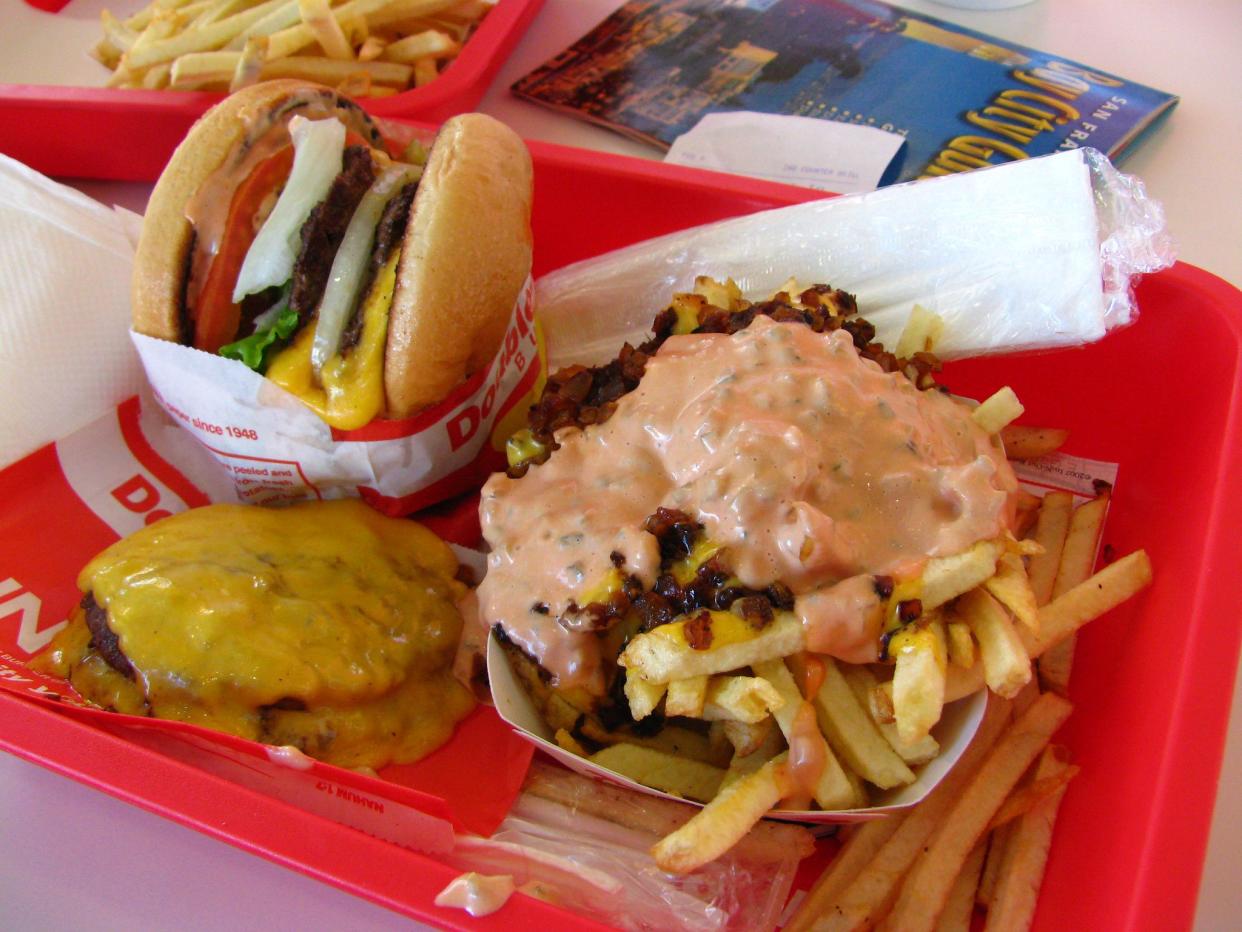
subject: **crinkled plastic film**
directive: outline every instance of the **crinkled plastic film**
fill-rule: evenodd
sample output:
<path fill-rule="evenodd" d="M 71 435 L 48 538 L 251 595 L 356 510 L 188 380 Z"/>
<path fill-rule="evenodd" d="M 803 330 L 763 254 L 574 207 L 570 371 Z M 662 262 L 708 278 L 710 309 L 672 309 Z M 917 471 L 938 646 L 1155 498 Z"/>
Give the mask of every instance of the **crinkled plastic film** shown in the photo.
<path fill-rule="evenodd" d="M 676 291 L 690 290 L 697 275 L 734 279 L 751 298 L 770 295 L 792 275 L 800 284 L 825 283 L 857 294 L 860 314 L 876 325 L 878 338 L 892 346 L 916 303 L 942 316 L 946 330 L 936 352 L 944 358 L 1057 348 L 1092 342 L 1134 319 L 1133 276 L 1170 266 L 1175 256 L 1159 204 L 1147 196 L 1140 181 L 1117 172 L 1102 154 L 1090 150 L 1077 150 L 980 170 L 762 212 L 664 236 L 569 266 L 543 277 L 537 285 L 536 304 L 548 336 L 552 367 L 611 359 L 621 342 L 642 340 L 654 316 Z"/>
<path fill-rule="evenodd" d="M 1137 314 L 1134 296 L 1135 276 L 1171 266 L 1176 258 L 1175 244 L 1165 225 L 1164 211 L 1160 203 L 1148 197 L 1143 182 L 1137 177 L 1119 172 L 1104 154 L 1094 149 L 1086 149 L 1082 153 L 1090 170 L 1099 223 L 1103 290 L 1105 297 L 1104 319 L 1108 329 L 1130 323 Z"/>
<path fill-rule="evenodd" d="M 603 785 L 549 764 L 535 764 L 532 773 L 533 781 L 491 839 L 460 839 L 453 860 L 464 869 L 482 873 L 511 875 L 519 888 L 535 889 L 559 904 L 624 929 L 641 930 L 669 929 L 710 930 L 773 928 L 790 893 L 798 863 L 805 852 L 798 844 L 781 845 L 766 841 L 744 842 L 730 853 L 688 875 L 678 876 L 661 872 L 648 852 L 663 833 L 685 820 L 693 810 L 675 803 Z M 760 831 L 805 832 L 788 826 L 764 826 Z"/>

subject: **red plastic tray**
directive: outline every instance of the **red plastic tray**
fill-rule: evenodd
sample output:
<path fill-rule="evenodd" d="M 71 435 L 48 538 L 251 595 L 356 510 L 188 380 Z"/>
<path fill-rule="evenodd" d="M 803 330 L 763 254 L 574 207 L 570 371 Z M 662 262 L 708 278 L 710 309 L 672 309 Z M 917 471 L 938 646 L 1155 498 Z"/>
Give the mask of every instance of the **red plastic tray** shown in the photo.
<path fill-rule="evenodd" d="M 1145 546 L 1156 568 L 1150 590 L 1088 627 L 1080 639 L 1071 695 L 1077 708 L 1062 736 L 1083 770 L 1070 787 L 1059 819 L 1036 928 L 1151 929 L 1188 928 L 1193 918 L 1242 633 L 1237 527 L 1242 520 L 1242 481 L 1231 467 L 1242 454 L 1242 293 L 1206 272 L 1181 264 L 1140 283 L 1138 323 L 1089 348 L 1043 354 L 966 361 L 948 365 L 943 379 L 955 391 L 983 397 L 1002 384 L 1012 385 L 1028 408 L 1027 422 L 1070 428 L 1069 453 L 1119 462 L 1121 470 L 1104 542 L 1120 554 Z M 21 699 L 0 694 L 0 746 L 155 812 L 411 916 L 455 928 L 594 928 L 593 923 L 520 896 L 487 921 L 431 906 L 430 901 L 454 871 L 424 856 L 324 821 Z M 536 266 L 539 273 L 615 246 L 702 222 L 817 196 L 814 192 L 536 143 Z"/>
<path fill-rule="evenodd" d="M 140 181 L 156 179 L 173 150 L 197 118 L 223 95 L 210 93 L 134 90 L 46 85 L 0 84 L 0 151 L 50 176 Z M 398 117 L 437 123 L 453 115 L 474 109 L 497 72 L 543 4 L 543 0 L 498 0 L 452 64 L 433 83 L 386 98 L 361 101 L 368 112 L 380 117 Z M 68 0 L 27 0 L 31 5 L 55 14 Z M 106 78 L 106 71 L 100 66 L 100 85 Z"/>

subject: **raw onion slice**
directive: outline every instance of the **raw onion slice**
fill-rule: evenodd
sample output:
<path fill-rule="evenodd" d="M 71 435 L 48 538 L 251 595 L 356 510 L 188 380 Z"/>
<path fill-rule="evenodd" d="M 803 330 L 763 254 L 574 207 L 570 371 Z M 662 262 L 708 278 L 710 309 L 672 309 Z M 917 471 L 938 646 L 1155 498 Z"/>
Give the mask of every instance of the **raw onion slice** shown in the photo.
<path fill-rule="evenodd" d="M 370 258 L 378 225 L 387 204 L 407 181 L 418 175 L 418 168 L 395 163 L 383 171 L 364 195 L 354 212 L 333 261 L 328 280 L 317 314 L 317 323 L 311 351 L 312 367 L 317 377 L 326 363 L 337 353 L 342 335 L 357 301 Z"/>
<path fill-rule="evenodd" d="M 314 207 L 324 200 L 335 178 L 342 170 L 346 127 L 336 118 L 312 121 L 295 115 L 288 124 L 295 152 L 290 176 L 271 213 L 261 227 L 245 257 L 232 296 L 234 303 L 239 302 L 247 295 L 286 283 L 291 277 L 299 246 L 301 228 Z"/>

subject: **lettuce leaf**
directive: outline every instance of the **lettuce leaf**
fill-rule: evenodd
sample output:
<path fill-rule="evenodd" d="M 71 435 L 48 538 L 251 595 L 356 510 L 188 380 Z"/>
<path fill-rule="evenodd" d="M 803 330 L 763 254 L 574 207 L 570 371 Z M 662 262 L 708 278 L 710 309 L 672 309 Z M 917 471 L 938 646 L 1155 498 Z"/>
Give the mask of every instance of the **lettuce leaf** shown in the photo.
<path fill-rule="evenodd" d="M 252 369 L 261 373 L 265 371 L 272 355 L 290 338 L 297 329 L 299 318 L 297 313 L 284 302 L 284 307 L 272 309 L 278 313 L 262 315 L 267 318 L 250 336 L 220 347 L 219 355 L 240 361 Z"/>

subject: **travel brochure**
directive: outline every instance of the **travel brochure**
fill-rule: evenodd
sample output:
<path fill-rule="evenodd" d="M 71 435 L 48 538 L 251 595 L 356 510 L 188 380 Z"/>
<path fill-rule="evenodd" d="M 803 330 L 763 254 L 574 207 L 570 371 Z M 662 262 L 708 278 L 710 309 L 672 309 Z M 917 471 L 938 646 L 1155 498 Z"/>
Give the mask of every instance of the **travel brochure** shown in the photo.
<path fill-rule="evenodd" d="M 514 93 L 667 149 L 708 114 L 744 112 L 797 115 L 872 127 L 900 135 L 905 141 L 883 181 L 901 181 L 944 174 L 1081 147 L 1094 147 L 1116 159 L 1178 101 L 1176 96 L 1097 69 L 874 0 L 631 0 L 566 50 L 514 84 Z"/>

